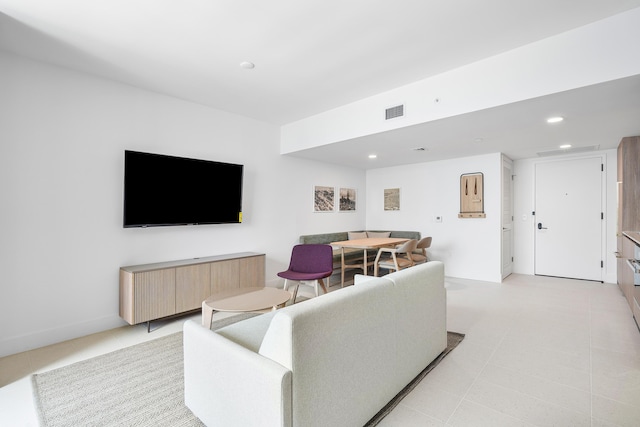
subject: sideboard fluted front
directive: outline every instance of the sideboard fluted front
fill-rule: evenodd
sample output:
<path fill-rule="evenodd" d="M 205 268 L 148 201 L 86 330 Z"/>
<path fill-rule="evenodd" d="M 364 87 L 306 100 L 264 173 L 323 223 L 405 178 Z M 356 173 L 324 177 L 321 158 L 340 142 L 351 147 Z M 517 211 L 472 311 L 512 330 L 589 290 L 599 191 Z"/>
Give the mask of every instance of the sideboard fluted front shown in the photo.
<path fill-rule="evenodd" d="M 222 290 L 246 287 L 265 286 L 265 254 L 246 252 L 185 260 L 172 261 L 150 264 L 120 267 L 120 316 L 131 325 L 147 322 L 199 309 L 203 301 L 213 294 Z"/>

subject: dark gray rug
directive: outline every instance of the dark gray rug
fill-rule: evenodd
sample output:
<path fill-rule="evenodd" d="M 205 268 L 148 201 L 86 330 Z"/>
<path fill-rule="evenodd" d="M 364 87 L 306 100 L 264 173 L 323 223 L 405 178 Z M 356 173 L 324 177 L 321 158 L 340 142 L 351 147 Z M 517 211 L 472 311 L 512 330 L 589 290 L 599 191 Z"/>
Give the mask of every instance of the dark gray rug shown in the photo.
<path fill-rule="evenodd" d="M 35 402 L 41 425 L 46 427 L 65 426 L 144 426 L 191 427 L 203 425 L 184 404 L 182 332 L 136 345 L 44 373 L 32 375 Z M 377 424 L 461 341 L 465 335 L 449 332 L 447 349 L 365 425 L 371 427 Z M 216 329 L 252 316 L 252 314 L 242 314 L 214 322 L 211 329 Z"/>
<path fill-rule="evenodd" d="M 465 335 L 460 333 L 452 332 L 447 331 L 447 348 L 435 359 L 402 390 L 370 420 L 366 423 L 364 427 L 372 427 L 376 425 L 398 405 L 404 397 L 405 397 L 420 383 L 422 379 L 438 365 L 442 359 L 456 347 L 463 339 Z"/>

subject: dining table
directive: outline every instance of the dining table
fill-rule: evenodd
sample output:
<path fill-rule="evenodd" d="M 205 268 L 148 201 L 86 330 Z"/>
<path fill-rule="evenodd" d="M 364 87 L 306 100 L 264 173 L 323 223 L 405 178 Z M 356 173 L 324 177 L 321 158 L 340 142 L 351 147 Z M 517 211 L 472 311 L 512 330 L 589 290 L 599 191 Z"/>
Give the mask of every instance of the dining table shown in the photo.
<path fill-rule="evenodd" d="M 369 266 L 373 265 L 373 261 L 368 261 L 368 251 L 375 250 L 377 254 L 378 249 L 385 247 L 394 247 L 406 242 L 411 239 L 405 238 L 379 238 L 364 238 L 333 242 L 329 243 L 332 247 L 341 249 L 341 287 L 344 287 L 345 268 L 358 268 L 363 270 L 363 274 L 367 276 L 367 271 Z M 362 262 L 357 262 L 349 264 L 345 263 L 345 249 L 363 250 L 363 255 Z"/>

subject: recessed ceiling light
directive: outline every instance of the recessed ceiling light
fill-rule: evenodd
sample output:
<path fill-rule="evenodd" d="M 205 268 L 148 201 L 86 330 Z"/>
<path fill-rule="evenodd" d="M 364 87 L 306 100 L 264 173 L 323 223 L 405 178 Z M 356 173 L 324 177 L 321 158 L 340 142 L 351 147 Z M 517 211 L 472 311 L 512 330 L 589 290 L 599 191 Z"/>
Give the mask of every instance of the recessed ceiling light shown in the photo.
<path fill-rule="evenodd" d="M 480 138 L 475 138 L 474 141 L 476 143 L 481 143 L 485 140 L 484 139 L 479 137 Z"/>
<path fill-rule="evenodd" d="M 572 147 L 572 145 L 570 144 L 562 144 L 564 145 L 560 145 L 559 148 L 562 149 L 567 149 Z"/>
<path fill-rule="evenodd" d="M 557 117 L 551 117 L 547 119 L 547 123 L 558 123 L 563 121 L 564 119 L 564 118 L 560 116 L 555 116 Z"/>
<path fill-rule="evenodd" d="M 369 157 L 369 159 L 373 159 L 377 158 L 377 155 L 375 154 L 371 154 L 367 157 Z"/>
<path fill-rule="evenodd" d="M 240 67 L 244 69 L 253 69 L 255 66 L 255 64 L 251 62 L 247 61 L 244 61 L 240 63 Z"/>

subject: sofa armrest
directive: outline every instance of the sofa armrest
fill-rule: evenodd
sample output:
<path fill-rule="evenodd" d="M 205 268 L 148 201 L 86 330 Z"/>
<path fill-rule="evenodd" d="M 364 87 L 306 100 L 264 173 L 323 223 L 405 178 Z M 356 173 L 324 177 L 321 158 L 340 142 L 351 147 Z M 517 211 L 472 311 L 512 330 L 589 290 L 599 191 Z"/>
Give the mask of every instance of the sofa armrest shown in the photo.
<path fill-rule="evenodd" d="M 291 371 L 279 364 L 229 340 L 220 335 L 205 328 L 193 320 L 188 320 L 184 326 L 184 353 L 185 403 L 202 422 L 207 425 L 278 426 L 292 426 L 291 385 Z"/>

